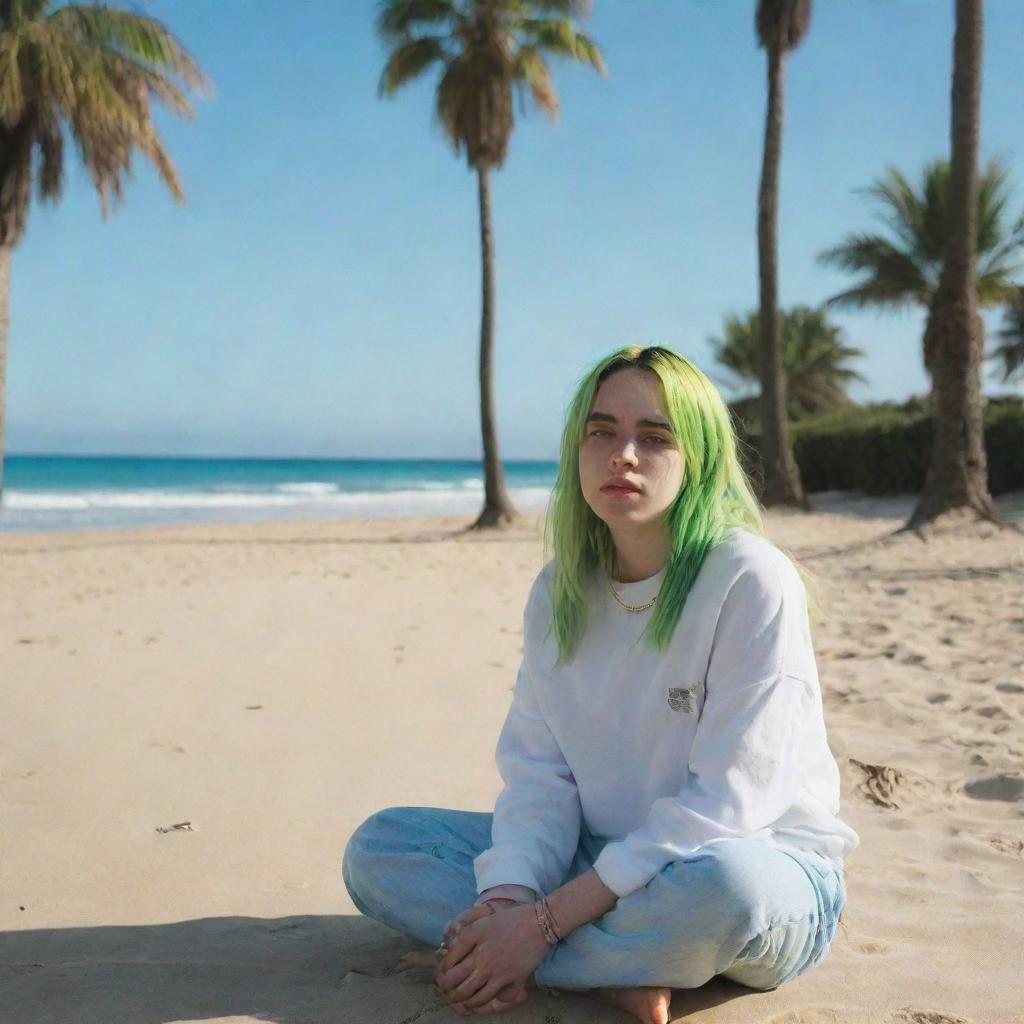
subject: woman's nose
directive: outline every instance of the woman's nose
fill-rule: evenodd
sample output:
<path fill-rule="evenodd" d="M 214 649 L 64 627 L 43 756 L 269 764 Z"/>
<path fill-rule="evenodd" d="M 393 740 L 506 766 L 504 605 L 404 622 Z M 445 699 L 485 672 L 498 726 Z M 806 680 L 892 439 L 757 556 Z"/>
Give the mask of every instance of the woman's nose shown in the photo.
<path fill-rule="evenodd" d="M 635 445 L 633 441 L 629 441 L 622 447 L 612 453 L 613 462 L 618 463 L 626 461 L 636 463 L 636 458 Z"/>

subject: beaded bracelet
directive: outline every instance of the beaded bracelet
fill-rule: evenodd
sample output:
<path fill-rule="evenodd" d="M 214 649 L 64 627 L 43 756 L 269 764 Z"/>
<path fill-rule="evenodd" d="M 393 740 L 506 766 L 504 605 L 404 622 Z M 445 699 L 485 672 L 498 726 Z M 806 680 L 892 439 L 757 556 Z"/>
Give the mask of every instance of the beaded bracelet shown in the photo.
<path fill-rule="evenodd" d="M 539 925 L 546 941 L 550 946 L 554 946 L 562 938 L 553 914 L 545 896 L 541 896 L 533 905 Z"/>

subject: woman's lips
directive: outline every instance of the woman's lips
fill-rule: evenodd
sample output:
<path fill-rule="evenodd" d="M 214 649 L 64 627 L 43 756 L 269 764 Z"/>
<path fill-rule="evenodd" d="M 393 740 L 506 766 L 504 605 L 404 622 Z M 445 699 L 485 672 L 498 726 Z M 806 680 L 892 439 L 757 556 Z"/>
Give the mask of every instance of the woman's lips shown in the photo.
<path fill-rule="evenodd" d="M 623 487 L 609 486 L 601 489 L 604 494 L 614 497 L 624 497 L 635 496 L 639 497 L 640 492 L 634 489 Z"/>

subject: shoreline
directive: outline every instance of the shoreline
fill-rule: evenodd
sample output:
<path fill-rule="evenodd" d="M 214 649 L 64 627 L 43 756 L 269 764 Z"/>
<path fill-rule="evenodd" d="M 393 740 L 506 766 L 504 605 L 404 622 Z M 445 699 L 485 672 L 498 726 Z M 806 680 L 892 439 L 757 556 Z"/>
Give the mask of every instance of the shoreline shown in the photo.
<path fill-rule="evenodd" d="M 331 516 L 309 514 L 295 515 L 271 515 L 264 517 L 214 518 L 147 523 L 76 526 L 64 526 L 50 529 L 0 527 L 0 543 L 7 537 L 21 537 L 94 534 L 99 535 L 148 533 L 155 531 L 231 528 L 256 528 L 282 525 L 318 529 L 345 524 L 387 523 L 403 530 L 425 522 L 436 522 L 446 529 L 457 523 L 468 525 L 474 521 L 482 505 L 482 498 L 476 497 L 472 509 L 438 514 L 431 512 L 390 513 Z M 833 514 L 874 519 L 907 519 L 917 499 L 917 494 L 867 495 L 858 491 L 824 491 L 809 495 L 813 514 Z M 994 501 L 1007 518 L 1024 526 L 1024 489 L 997 496 Z M 543 520 L 547 506 L 546 500 L 543 504 L 527 503 L 518 508 L 525 519 L 532 521 Z M 776 509 L 771 514 L 778 516 L 805 514 L 797 510 Z"/>
<path fill-rule="evenodd" d="M 507 529 L 474 531 L 469 529 L 478 513 L 466 514 L 277 519 L 257 521 L 202 522 L 47 530 L 0 531 L 0 556 L 28 554 L 35 551 L 170 543 L 184 545 L 287 543 L 290 537 L 297 543 L 421 543 L 427 541 L 461 543 L 522 543 L 540 539 L 543 530 L 545 509 L 520 510 L 526 525 Z M 831 491 L 813 495 L 811 512 L 782 508 L 763 512 L 769 537 L 779 533 L 783 543 L 798 558 L 817 558 L 830 552 L 837 553 L 855 536 L 857 544 L 872 541 L 882 543 L 905 523 L 917 499 L 917 495 L 869 496 L 854 492 Z M 844 538 L 839 545 L 801 544 L 798 524 L 813 524 L 812 532 L 819 535 L 829 522 L 839 526 Z M 996 497 L 996 505 L 1024 535 L 1024 490 Z M 940 533 L 960 530 L 960 513 L 947 514 L 937 526 Z M 983 536 L 997 528 L 978 523 L 964 527 Z"/>

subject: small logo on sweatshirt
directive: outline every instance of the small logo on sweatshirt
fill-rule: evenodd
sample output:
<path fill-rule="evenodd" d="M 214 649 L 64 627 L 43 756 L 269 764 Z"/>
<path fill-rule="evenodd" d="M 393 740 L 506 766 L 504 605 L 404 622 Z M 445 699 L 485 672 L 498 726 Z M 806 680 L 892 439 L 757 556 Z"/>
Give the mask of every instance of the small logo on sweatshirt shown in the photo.
<path fill-rule="evenodd" d="M 669 687 L 668 692 L 668 704 L 675 711 L 682 711 L 686 713 L 691 713 L 697 710 L 698 699 L 702 683 L 698 680 L 689 687 Z"/>

